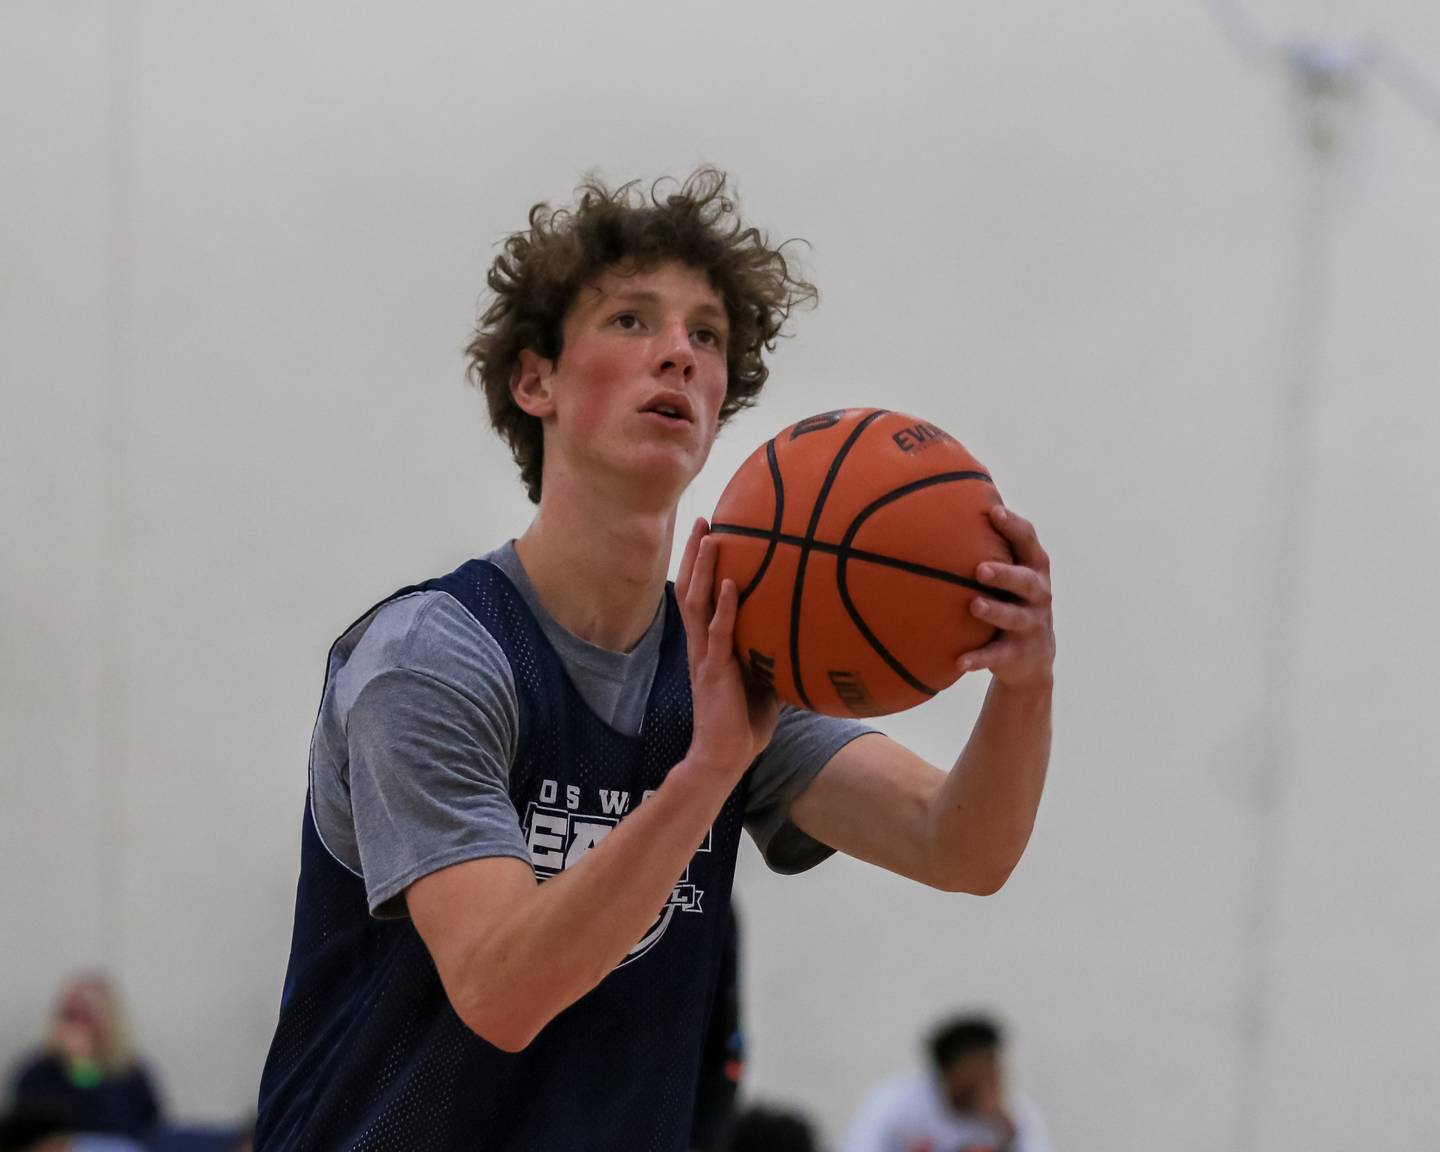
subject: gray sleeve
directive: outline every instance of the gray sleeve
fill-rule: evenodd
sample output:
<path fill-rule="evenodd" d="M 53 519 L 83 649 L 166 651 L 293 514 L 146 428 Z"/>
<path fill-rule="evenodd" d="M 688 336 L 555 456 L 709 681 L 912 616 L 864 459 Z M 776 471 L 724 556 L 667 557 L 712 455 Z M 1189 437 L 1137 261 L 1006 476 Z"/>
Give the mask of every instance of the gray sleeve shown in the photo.
<path fill-rule="evenodd" d="M 340 692 L 354 837 L 371 914 L 381 918 L 405 916 L 404 891 L 414 881 L 431 872 L 470 859 L 508 855 L 530 861 L 518 818 L 508 793 L 508 773 L 518 738 L 518 708 L 510 665 L 493 637 L 450 596 L 436 595 L 414 614 L 402 637 L 380 631 L 369 651 L 363 636 L 346 668 L 350 674 Z"/>
<path fill-rule="evenodd" d="M 789 820 L 790 805 L 807 788 L 834 754 L 856 737 L 876 731 L 865 723 L 817 714 L 783 704 L 775 735 L 752 769 L 744 824 L 772 870 L 785 874 L 795 874 L 810 869 L 832 855 L 835 850 L 809 837 Z"/>

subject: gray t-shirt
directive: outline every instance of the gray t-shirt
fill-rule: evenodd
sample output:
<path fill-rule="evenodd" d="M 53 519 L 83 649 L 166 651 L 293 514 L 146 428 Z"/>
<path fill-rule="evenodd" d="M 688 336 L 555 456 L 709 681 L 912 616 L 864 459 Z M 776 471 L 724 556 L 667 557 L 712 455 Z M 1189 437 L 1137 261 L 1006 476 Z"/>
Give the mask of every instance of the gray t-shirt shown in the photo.
<path fill-rule="evenodd" d="M 517 751 L 519 715 L 514 679 L 506 655 L 494 638 L 459 602 L 444 592 L 419 592 L 389 602 L 352 627 L 333 648 L 310 757 L 312 813 L 320 837 L 334 858 L 365 881 L 370 912 L 378 917 L 405 916 L 404 889 L 425 874 L 471 859 L 506 855 L 530 861 L 519 818 L 507 790 L 509 770 Z M 804 834 L 788 818 L 790 806 L 841 746 L 872 729 L 859 722 L 818 715 L 786 706 L 773 739 L 753 769 L 744 823 L 772 869 L 787 873 L 804 871 L 834 851 Z M 585 702 L 609 726 L 630 736 L 639 733 L 656 668 L 664 626 L 664 602 L 640 643 L 626 654 L 595 647 L 563 629 L 540 604 L 511 542 L 483 558 L 500 568 L 523 596 Z"/>

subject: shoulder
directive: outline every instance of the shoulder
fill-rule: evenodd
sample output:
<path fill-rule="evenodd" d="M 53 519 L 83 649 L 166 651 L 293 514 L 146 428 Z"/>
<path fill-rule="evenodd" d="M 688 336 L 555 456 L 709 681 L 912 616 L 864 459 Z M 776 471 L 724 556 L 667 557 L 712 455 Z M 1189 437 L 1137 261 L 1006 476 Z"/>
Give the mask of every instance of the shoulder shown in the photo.
<path fill-rule="evenodd" d="M 474 616 L 448 594 L 438 591 L 416 591 L 388 600 L 352 626 L 332 647 L 326 682 L 311 747 L 311 776 L 317 792 L 317 819 L 323 834 L 348 821 L 350 804 L 346 779 L 353 750 L 349 745 L 357 720 L 364 720 L 371 734 L 391 746 L 415 729 L 469 732 L 478 726 L 493 735 L 499 747 L 513 749 L 519 728 L 519 707 L 513 672 L 504 650 Z"/>
<path fill-rule="evenodd" d="M 953 1124 L 953 1113 L 947 1103 L 935 1077 L 927 1071 L 897 1077 L 889 1082 L 889 1095 L 887 1099 L 887 1113 L 894 1122 L 917 1126 L 923 1130 L 946 1129 Z"/>
<path fill-rule="evenodd" d="M 927 1105 L 933 1097 L 932 1084 L 928 1076 L 916 1074 L 904 1074 L 894 1076 L 878 1084 L 874 1091 L 875 1098 L 897 1109 L 911 1110 Z"/>
<path fill-rule="evenodd" d="M 368 684 L 386 673 L 405 672 L 421 674 L 468 695 L 481 685 L 502 689 L 507 696 L 514 693 L 513 673 L 503 648 L 479 620 L 452 596 L 442 591 L 418 591 L 388 601 L 350 629 L 338 645 L 329 671 L 339 710 L 344 713 Z"/>
<path fill-rule="evenodd" d="M 874 1085 L 866 1095 L 851 1122 L 845 1147 L 848 1152 L 871 1152 L 882 1147 L 888 1147 L 898 1132 L 912 1128 L 918 1115 L 923 1116 L 925 1111 L 924 1082 L 914 1075 L 897 1075 L 881 1081 Z"/>
<path fill-rule="evenodd" d="M 155 1084 L 155 1076 L 152 1070 L 146 1062 L 137 1059 L 133 1061 L 117 1074 L 117 1079 L 124 1081 L 128 1085 L 150 1089 Z"/>
<path fill-rule="evenodd" d="M 757 761 L 752 787 L 756 792 L 755 800 L 761 803 L 774 791 L 803 789 L 840 749 L 858 737 L 875 730 L 861 722 L 823 715 L 782 704 L 778 724 L 770 742 Z"/>
<path fill-rule="evenodd" d="M 45 1083 L 62 1075 L 58 1061 L 53 1057 L 45 1053 L 33 1052 L 28 1057 L 24 1057 L 15 1068 L 12 1078 L 19 1087 L 23 1088 L 39 1083 Z"/>
<path fill-rule="evenodd" d="M 791 735 L 804 733 L 808 734 L 823 733 L 834 736 L 845 736 L 852 737 L 875 730 L 863 721 L 817 713 L 782 703 L 777 729 Z"/>

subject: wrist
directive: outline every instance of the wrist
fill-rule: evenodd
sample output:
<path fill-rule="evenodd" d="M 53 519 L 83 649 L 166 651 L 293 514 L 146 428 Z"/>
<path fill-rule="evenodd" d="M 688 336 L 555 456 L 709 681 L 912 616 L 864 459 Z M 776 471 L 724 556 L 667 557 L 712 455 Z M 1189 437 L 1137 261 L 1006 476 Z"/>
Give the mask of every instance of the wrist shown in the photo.
<path fill-rule="evenodd" d="M 992 680 L 989 696 L 1011 707 L 1034 710 L 1048 710 L 1053 697 L 1053 675 L 1048 674 L 1043 678 L 1021 684 L 1009 684 L 997 678 Z"/>
<path fill-rule="evenodd" d="M 690 750 L 667 774 L 666 784 L 673 780 L 684 790 L 726 796 L 737 785 L 749 766 L 749 762 L 740 760 L 732 755 L 711 752 L 693 743 Z"/>
<path fill-rule="evenodd" d="M 671 771 L 671 775 L 678 773 L 687 778 L 694 776 L 714 783 L 717 778 L 726 782 L 726 793 L 736 785 L 754 760 L 754 755 L 748 747 L 740 748 L 734 740 L 711 741 L 704 732 L 696 732 L 685 755 Z"/>

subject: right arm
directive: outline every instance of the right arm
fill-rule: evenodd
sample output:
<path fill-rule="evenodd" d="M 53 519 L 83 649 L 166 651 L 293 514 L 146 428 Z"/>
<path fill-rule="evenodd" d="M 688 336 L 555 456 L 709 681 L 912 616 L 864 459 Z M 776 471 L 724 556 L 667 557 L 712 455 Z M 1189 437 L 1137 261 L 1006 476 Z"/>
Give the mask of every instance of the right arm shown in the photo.
<path fill-rule="evenodd" d="M 465 861 L 419 878 L 405 891 L 409 913 L 434 962 L 453 1009 L 471 1030 L 505 1051 L 522 1050 L 550 1020 L 598 984 L 621 961 L 655 919 L 733 788 L 771 737 L 777 717 L 775 701 L 748 694 L 732 649 L 738 592 L 727 580 L 718 597 L 713 595 L 714 546 L 697 525 L 686 547 L 677 592 L 686 629 L 694 706 L 693 738 L 688 755 L 670 771 L 662 785 L 571 867 L 540 885 L 526 862 L 505 856 Z"/>
<path fill-rule="evenodd" d="M 466 861 L 420 878 L 407 889 L 408 912 L 433 958 L 452 1007 L 470 1029 L 505 1051 L 523 1050 L 548 1021 L 599 983 L 623 958 L 657 916 L 738 778 L 688 756 L 672 770 L 663 784 L 576 863 L 540 885 L 526 862 L 508 856 Z"/>

